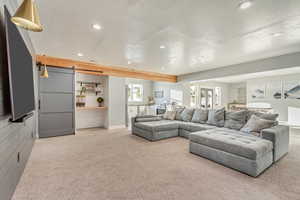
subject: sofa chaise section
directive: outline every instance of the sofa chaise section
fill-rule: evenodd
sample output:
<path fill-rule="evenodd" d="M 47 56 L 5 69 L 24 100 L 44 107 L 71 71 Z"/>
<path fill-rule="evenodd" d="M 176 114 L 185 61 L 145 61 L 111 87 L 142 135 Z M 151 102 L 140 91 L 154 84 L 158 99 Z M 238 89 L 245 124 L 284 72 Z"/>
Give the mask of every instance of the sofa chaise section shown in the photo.
<path fill-rule="evenodd" d="M 190 134 L 190 152 L 197 155 L 204 157 L 226 166 L 237 170 L 243 172 L 247 174 L 256 177 L 273 163 L 273 145 L 271 141 L 237 131 L 235 133 L 231 130 L 221 129 L 214 129 L 205 131 L 197 132 Z"/>
<path fill-rule="evenodd" d="M 199 131 L 203 131 L 211 129 L 215 129 L 216 127 L 211 125 L 194 123 L 175 120 L 159 120 L 152 121 L 152 118 L 148 118 L 136 117 L 132 119 L 132 132 L 133 134 L 147 139 L 151 141 L 155 141 L 172 137 L 180 136 L 188 139 L 189 138 L 189 134 L 195 132 Z"/>
<path fill-rule="evenodd" d="M 142 137 L 151 141 L 155 141 L 159 140 L 178 136 L 178 134 L 179 124 L 175 121 L 166 120 L 163 120 L 159 121 L 154 121 L 138 122 L 134 122 L 132 125 L 132 133 L 135 135 Z M 136 120 L 131 120 L 134 121 Z"/>

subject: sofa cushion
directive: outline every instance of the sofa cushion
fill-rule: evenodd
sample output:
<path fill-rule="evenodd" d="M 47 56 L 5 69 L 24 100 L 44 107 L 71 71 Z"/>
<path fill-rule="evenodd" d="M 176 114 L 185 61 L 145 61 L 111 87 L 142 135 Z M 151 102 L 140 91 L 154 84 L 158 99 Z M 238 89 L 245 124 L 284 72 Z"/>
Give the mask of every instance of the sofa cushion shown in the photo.
<path fill-rule="evenodd" d="M 148 115 L 142 114 L 138 114 L 137 113 L 136 118 L 149 118 L 157 116 L 155 115 Z"/>
<path fill-rule="evenodd" d="M 163 116 L 164 119 L 171 120 L 175 120 L 176 115 L 176 111 L 166 111 L 166 112 Z"/>
<path fill-rule="evenodd" d="M 208 110 L 204 109 L 195 109 L 193 116 L 191 121 L 195 123 L 201 123 L 203 124 L 207 122 L 208 118 Z"/>
<path fill-rule="evenodd" d="M 267 113 L 263 113 L 255 111 L 247 111 L 247 120 L 249 120 L 250 119 L 252 115 L 256 115 L 258 117 L 263 119 L 268 120 L 276 121 L 279 115 L 280 114 Z"/>
<path fill-rule="evenodd" d="M 205 130 L 217 128 L 214 126 L 205 124 L 201 124 L 189 122 L 182 122 L 180 123 L 179 124 L 179 128 L 182 129 L 192 132 L 202 131 Z"/>
<path fill-rule="evenodd" d="M 208 115 L 208 119 L 207 124 L 216 126 L 221 127 L 223 127 L 225 122 L 225 108 L 221 108 L 223 109 L 219 109 L 217 110 L 215 109 L 209 110 Z"/>
<path fill-rule="evenodd" d="M 273 146 L 272 142 L 267 140 L 237 131 L 236 133 L 217 128 L 217 129 L 210 130 L 192 133 L 190 135 L 190 141 L 226 152 L 243 157 L 253 160 L 256 160 L 273 150 Z"/>
<path fill-rule="evenodd" d="M 183 129 L 180 129 L 178 130 L 179 136 L 183 137 L 187 139 L 189 139 L 189 136 L 191 132 L 187 130 Z"/>
<path fill-rule="evenodd" d="M 239 134 L 246 134 L 244 133 L 239 130 L 232 129 L 223 127 L 221 128 L 217 128 L 218 131 L 223 131 L 228 133 Z"/>
<path fill-rule="evenodd" d="M 143 122 L 139 122 L 135 123 L 135 126 L 142 129 L 155 132 L 157 131 L 161 131 L 177 129 L 179 128 L 179 124 L 175 121 L 167 120 L 163 120 L 159 121 Z"/>
<path fill-rule="evenodd" d="M 247 133 L 243 132 L 240 130 L 231 129 L 223 127 L 224 128 L 217 128 L 224 131 L 235 133 L 238 134 L 244 133 L 242 134 L 246 134 Z M 261 137 L 261 133 L 259 132 L 251 132 L 247 134 L 250 134 L 257 137 Z"/>
<path fill-rule="evenodd" d="M 275 121 L 270 120 L 266 120 L 256 116 L 257 115 L 252 115 L 251 117 L 245 125 L 241 130 L 241 131 L 246 133 L 255 132 L 261 132 L 261 130 L 273 127 L 275 122 Z"/>
<path fill-rule="evenodd" d="M 246 124 L 247 111 L 232 111 L 230 112 L 226 112 L 225 115 L 225 123 L 224 127 L 232 129 L 239 130 Z"/>
<path fill-rule="evenodd" d="M 160 116 L 153 116 L 151 117 L 136 117 L 135 121 L 138 122 L 145 122 L 154 121 L 158 121 L 162 119 Z"/>
<path fill-rule="evenodd" d="M 176 113 L 175 120 L 182 120 L 181 113 L 183 112 L 184 108 L 183 107 L 181 108 L 177 108 L 175 109 Z"/>
<path fill-rule="evenodd" d="M 181 114 L 181 120 L 186 122 L 190 122 L 193 116 L 194 110 L 195 109 L 185 108 Z"/>

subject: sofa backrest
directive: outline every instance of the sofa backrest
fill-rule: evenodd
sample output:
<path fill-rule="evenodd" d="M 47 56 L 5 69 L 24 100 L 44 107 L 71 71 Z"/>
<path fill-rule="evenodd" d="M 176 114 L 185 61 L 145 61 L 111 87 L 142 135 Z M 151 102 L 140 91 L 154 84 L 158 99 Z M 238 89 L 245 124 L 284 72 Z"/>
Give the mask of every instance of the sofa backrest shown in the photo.
<path fill-rule="evenodd" d="M 266 120 L 277 121 L 277 120 L 279 116 L 279 114 L 269 113 L 264 113 L 255 111 L 247 110 L 247 122 L 250 119 L 253 114 L 261 118 Z"/>

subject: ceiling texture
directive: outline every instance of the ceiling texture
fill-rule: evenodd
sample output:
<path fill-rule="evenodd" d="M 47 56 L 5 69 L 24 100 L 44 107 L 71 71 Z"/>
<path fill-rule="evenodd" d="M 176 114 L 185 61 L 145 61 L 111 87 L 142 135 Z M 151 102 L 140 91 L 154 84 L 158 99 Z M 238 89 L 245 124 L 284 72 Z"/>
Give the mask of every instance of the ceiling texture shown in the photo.
<path fill-rule="evenodd" d="M 39 8 L 41 20 L 44 26 L 44 33 L 31 33 L 31 37 L 37 53 L 52 56 L 99 63 L 106 65 L 127 67 L 134 69 L 178 75 L 236 64 L 300 51 L 300 0 L 253 0 L 253 6 L 245 10 L 239 9 L 239 0 L 87 0 L 36 0 Z M 97 31 L 91 27 L 95 23 L 100 25 L 102 29 Z M 83 53 L 82 57 L 78 57 L 77 53 Z M 274 33 L 281 33 L 275 38 Z"/>

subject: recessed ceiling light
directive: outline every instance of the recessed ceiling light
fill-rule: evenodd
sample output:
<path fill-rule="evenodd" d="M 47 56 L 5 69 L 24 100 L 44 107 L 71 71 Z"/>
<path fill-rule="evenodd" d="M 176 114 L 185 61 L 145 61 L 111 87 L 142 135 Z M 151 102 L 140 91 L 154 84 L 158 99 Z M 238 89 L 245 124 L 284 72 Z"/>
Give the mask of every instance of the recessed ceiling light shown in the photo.
<path fill-rule="evenodd" d="M 82 57 L 83 57 L 83 54 L 81 53 L 77 53 L 77 56 Z"/>
<path fill-rule="evenodd" d="M 274 37 L 278 37 L 282 35 L 283 34 L 279 32 L 277 33 L 272 33 L 271 35 Z"/>
<path fill-rule="evenodd" d="M 165 49 L 166 48 L 163 44 L 162 46 L 161 44 L 160 49 Z"/>
<path fill-rule="evenodd" d="M 92 25 L 93 29 L 97 30 L 101 30 L 103 28 L 98 24 L 94 24 Z"/>
<path fill-rule="evenodd" d="M 133 63 L 130 61 L 127 62 L 129 65 Z"/>
<path fill-rule="evenodd" d="M 253 3 L 251 0 L 244 0 L 239 3 L 239 8 L 243 10 L 247 9 L 251 7 Z"/>

